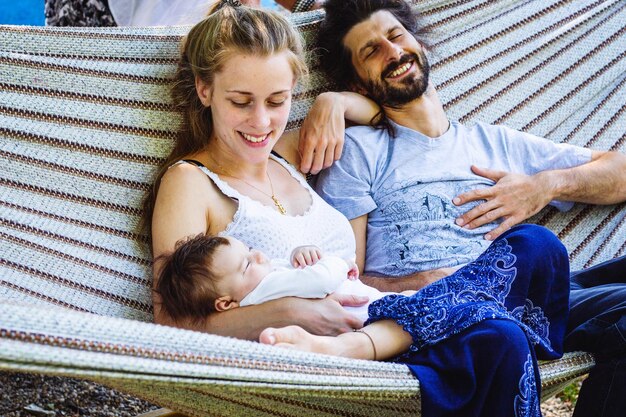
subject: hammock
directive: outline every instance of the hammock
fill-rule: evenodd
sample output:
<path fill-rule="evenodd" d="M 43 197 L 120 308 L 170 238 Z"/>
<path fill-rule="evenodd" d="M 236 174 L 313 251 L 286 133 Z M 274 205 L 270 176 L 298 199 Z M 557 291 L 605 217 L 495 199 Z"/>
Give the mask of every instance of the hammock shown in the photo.
<path fill-rule="evenodd" d="M 176 66 L 179 40 L 188 27 L 114 28 L 53 28 L 0 26 L 0 329 L 0 370 L 77 377 L 92 380 L 189 415 L 243 416 L 420 415 L 419 384 L 404 365 L 348 359 L 281 349 L 246 341 L 161 326 L 152 323 L 151 264 L 147 237 L 136 232 L 141 211 L 140 203 L 156 169 L 169 151 L 180 120 L 169 102 L 168 85 Z M 478 120 L 504 124 L 551 139 L 603 150 L 625 150 L 626 13 L 624 0 L 446 1 L 421 1 L 417 6 L 434 31 L 433 78 L 450 117 L 468 123 Z M 598 207 L 578 205 L 565 214 L 547 208 L 532 220 L 555 230 L 570 251 L 573 270 L 619 256 L 626 251 L 625 205 Z M 560 360 L 540 364 L 544 399 L 593 367 L 592 355 L 572 352 Z M 297 128 L 316 94 L 332 87 L 317 70 L 314 54 L 309 54 L 313 69 L 306 83 L 298 86 L 288 128 Z M 323 12 L 310 12 L 289 17 L 310 42 Z"/>

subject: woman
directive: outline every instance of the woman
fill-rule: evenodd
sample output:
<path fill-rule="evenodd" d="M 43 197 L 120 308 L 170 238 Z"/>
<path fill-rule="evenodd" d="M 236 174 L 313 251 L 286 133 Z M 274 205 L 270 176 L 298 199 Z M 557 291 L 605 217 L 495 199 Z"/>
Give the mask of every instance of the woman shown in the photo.
<path fill-rule="evenodd" d="M 288 119 L 293 88 L 298 78 L 306 71 L 299 35 L 280 14 L 244 7 L 234 7 L 223 1 L 217 10 L 190 31 L 185 41 L 173 91 L 173 99 L 185 117 L 176 145 L 159 172 L 153 191 L 146 200 L 146 224 L 151 225 L 154 258 L 172 250 L 181 238 L 202 233 L 217 234 L 225 232 L 265 251 L 273 258 L 287 258 L 293 247 L 314 243 L 327 252 L 354 257 L 354 241 L 349 224 L 342 215 L 323 202 L 290 165 L 270 154 L 273 149 L 295 165 L 299 162 L 296 133 L 282 136 Z M 189 323 L 187 327 L 254 340 L 264 328 L 297 323 L 317 334 L 337 334 L 360 326 L 358 319 L 345 312 L 340 303 L 358 303 L 362 299 L 338 296 L 319 301 L 292 298 L 210 317 L 199 327 Z M 327 122 L 311 122 L 312 126 L 340 127 L 339 132 L 330 136 L 343 138 L 342 126 L 345 109 L 351 109 L 345 116 L 353 116 L 352 110 L 369 115 L 376 112 L 365 100 L 352 95 L 330 93 L 319 98 L 316 114 Z M 315 150 L 316 160 L 304 161 L 318 170 L 340 155 L 341 142 Z M 155 322 L 173 324 L 160 307 L 159 295 L 154 294 Z M 154 264 L 154 276 L 158 277 L 161 264 Z M 334 109 L 327 118 L 326 110 Z M 355 121 L 367 122 L 368 118 Z"/>
<path fill-rule="evenodd" d="M 190 31 L 185 42 L 173 92 L 174 101 L 185 116 L 177 143 L 158 176 L 153 194 L 147 200 L 146 209 L 152 229 L 154 258 L 173 250 L 178 240 L 198 233 L 227 234 L 263 251 L 270 257 L 287 259 L 293 247 L 312 244 L 343 258 L 353 258 L 355 250 L 354 236 L 348 221 L 316 195 L 298 171 L 270 153 L 273 148 L 293 163 L 299 163 L 294 134 L 281 138 L 287 122 L 293 86 L 305 70 L 298 36 L 281 15 L 225 3 Z M 295 325 L 304 345 L 295 343 L 298 348 L 372 359 L 390 358 L 406 351 L 402 359 L 411 369 L 420 369 L 423 415 L 538 415 L 539 383 L 534 349 L 548 358 L 560 356 L 567 310 L 568 281 L 566 272 L 552 281 L 543 278 L 547 270 L 567 271 L 567 254 L 557 238 L 545 229 L 541 245 L 531 241 L 530 225 L 511 229 L 474 262 L 412 296 L 388 296 L 372 304 L 369 311 L 372 322 L 361 334 L 350 334 L 340 338 L 348 352 L 333 351 L 334 339 L 315 339 L 299 328 L 318 334 L 334 335 L 362 327 L 358 319 L 346 313 L 339 303 L 359 304 L 358 299 L 342 299 L 333 295 L 321 300 L 288 298 L 214 314 L 199 324 L 183 323 L 184 327 L 255 340 L 264 328 Z M 366 123 L 376 111 L 369 103 L 350 95 L 325 95 L 319 100 L 339 113 Z M 158 293 L 154 295 L 155 322 L 181 326 L 163 311 Z M 264 343 L 293 343 L 293 335 L 271 330 L 264 333 Z M 512 260 L 523 255 L 530 258 L 520 263 L 529 267 L 519 271 Z M 324 164 L 339 156 L 333 145 Z M 158 278 L 162 265 L 155 261 L 154 276 Z"/>

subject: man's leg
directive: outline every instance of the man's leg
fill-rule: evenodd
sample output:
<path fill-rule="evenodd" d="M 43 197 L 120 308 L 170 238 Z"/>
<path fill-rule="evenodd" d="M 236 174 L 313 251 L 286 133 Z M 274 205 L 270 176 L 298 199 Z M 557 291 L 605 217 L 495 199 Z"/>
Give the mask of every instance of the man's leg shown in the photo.
<path fill-rule="evenodd" d="M 578 272 L 572 273 L 570 303 L 570 317 L 565 345 L 566 351 L 583 350 L 595 353 L 597 364 L 592 370 L 582 386 L 573 417 L 622 417 L 626 408 L 626 257 L 621 257 Z"/>
<path fill-rule="evenodd" d="M 572 281 L 583 287 L 587 288 L 599 285 L 617 283 L 626 284 L 626 256 L 621 257 L 615 258 L 594 266 L 584 269 L 576 271 L 572 271 L 571 276 Z"/>

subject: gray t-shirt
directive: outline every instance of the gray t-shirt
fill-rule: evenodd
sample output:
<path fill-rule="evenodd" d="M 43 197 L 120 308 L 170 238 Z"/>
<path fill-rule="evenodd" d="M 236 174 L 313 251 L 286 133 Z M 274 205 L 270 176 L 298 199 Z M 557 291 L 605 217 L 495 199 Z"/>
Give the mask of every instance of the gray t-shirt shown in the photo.
<path fill-rule="evenodd" d="M 320 173 L 316 186 L 318 193 L 350 220 L 368 213 L 367 239 L 365 272 L 393 276 L 404 276 L 415 272 L 465 264 L 477 258 L 491 244 L 482 237 L 496 226 L 492 223 L 470 231 L 453 223 L 457 217 L 481 202 L 470 203 L 457 207 L 452 202 L 453 198 L 466 191 L 491 186 L 495 182 L 471 173 L 470 165 L 491 169 L 531 175 L 544 170 L 566 168 L 590 162 L 591 150 L 566 144 L 556 144 L 551 141 L 505 127 L 478 123 L 470 127 L 452 121 L 449 130 L 437 138 L 430 138 L 414 130 L 395 124 L 397 138 L 391 138 L 385 130 L 362 126 L 347 128 L 343 157 L 330 168 Z M 562 211 L 572 207 L 572 203 L 555 201 L 550 203 Z"/>

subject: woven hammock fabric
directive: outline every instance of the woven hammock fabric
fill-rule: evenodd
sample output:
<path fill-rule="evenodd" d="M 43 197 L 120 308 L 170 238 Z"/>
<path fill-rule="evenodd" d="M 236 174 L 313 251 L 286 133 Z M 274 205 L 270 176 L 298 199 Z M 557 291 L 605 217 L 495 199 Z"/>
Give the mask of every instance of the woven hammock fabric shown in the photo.
<path fill-rule="evenodd" d="M 404 365 L 344 359 L 272 348 L 255 343 L 154 325 L 151 301 L 151 260 L 147 238 L 137 232 L 142 197 L 151 184 L 155 170 L 169 152 L 180 118 L 172 109 L 168 89 L 176 64 L 180 39 L 189 27 L 115 28 L 65 28 L 0 26 L 0 318 L 0 369 L 88 378 L 192 416 L 238 416 L 257 415 L 306 416 L 420 415 L 419 384 Z M 554 140 L 602 150 L 625 151 L 626 133 L 626 0 L 497 1 L 423 1 L 416 4 L 433 30 L 432 75 L 449 116 L 468 124 L 477 121 L 503 124 Z M 547 208 L 532 219 L 556 232 L 571 253 L 572 269 L 579 269 L 626 253 L 625 204 L 600 207 L 577 205 L 566 214 Z M 588 372 L 594 361 L 589 354 L 570 354 L 561 360 L 541 364 L 544 397 L 555 392 L 571 379 Z M 306 82 L 298 85 L 288 128 L 298 127 L 316 95 L 334 86 L 318 71 L 314 54 L 309 50 L 312 70 Z M 319 11 L 290 16 L 309 43 L 323 14 Z"/>

